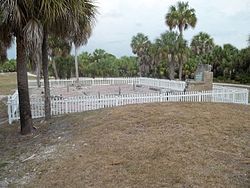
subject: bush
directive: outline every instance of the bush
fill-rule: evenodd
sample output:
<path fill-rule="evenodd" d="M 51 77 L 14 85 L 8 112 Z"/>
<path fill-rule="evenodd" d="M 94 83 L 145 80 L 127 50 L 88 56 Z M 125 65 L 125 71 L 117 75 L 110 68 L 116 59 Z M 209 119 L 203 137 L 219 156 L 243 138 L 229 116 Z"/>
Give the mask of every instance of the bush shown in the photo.
<path fill-rule="evenodd" d="M 2 65 L 0 67 L 0 72 L 16 72 L 16 60 L 12 59 L 12 60 L 7 61 Z"/>
<path fill-rule="evenodd" d="M 250 75 L 248 74 L 242 74 L 235 76 L 235 81 L 237 81 L 241 83 L 242 84 L 249 84 L 250 82 Z"/>
<path fill-rule="evenodd" d="M 74 58 L 71 56 L 69 56 L 65 58 L 64 57 L 60 57 L 56 58 L 55 59 L 56 64 L 59 78 L 62 79 L 66 79 L 64 78 L 70 79 L 71 77 L 71 75 L 74 70 Z"/>

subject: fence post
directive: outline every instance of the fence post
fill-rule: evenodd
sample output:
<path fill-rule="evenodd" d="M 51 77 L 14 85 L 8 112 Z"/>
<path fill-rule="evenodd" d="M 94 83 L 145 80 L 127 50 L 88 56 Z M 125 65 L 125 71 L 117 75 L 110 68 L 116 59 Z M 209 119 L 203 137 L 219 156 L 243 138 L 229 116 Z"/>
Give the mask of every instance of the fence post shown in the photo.
<path fill-rule="evenodd" d="M 201 92 L 199 92 L 199 102 L 203 102 L 201 100 Z"/>
<path fill-rule="evenodd" d="M 12 101 L 11 96 L 8 96 L 8 103 L 7 101 L 8 107 L 8 118 L 9 124 L 12 124 L 12 114 L 11 109 Z"/>
<path fill-rule="evenodd" d="M 116 106 L 118 106 L 118 97 L 114 98 L 116 99 Z"/>
<path fill-rule="evenodd" d="M 235 93 L 236 92 L 232 91 L 233 97 L 232 103 L 235 103 Z"/>
<path fill-rule="evenodd" d="M 68 101 L 69 100 L 65 99 L 65 109 L 66 107 L 65 111 L 66 109 L 66 115 L 68 112 Z"/>
<path fill-rule="evenodd" d="M 160 102 L 164 101 L 163 100 L 162 97 L 162 93 L 160 93 Z"/>
<path fill-rule="evenodd" d="M 249 91 L 250 90 L 246 89 L 246 104 L 249 104 Z"/>

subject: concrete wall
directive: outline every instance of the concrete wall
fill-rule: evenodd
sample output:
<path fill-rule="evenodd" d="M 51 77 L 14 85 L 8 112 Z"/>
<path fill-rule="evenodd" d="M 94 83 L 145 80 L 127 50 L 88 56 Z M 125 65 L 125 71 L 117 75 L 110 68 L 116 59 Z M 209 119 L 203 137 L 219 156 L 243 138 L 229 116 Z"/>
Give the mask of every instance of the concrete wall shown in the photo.
<path fill-rule="evenodd" d="M 188 81 L 187 83 L 187 87 L 186 91 L 207 91 L 212 90 L 213 86 L 213 72 L 204 71 L 203 74 L 203 81 Z"/>

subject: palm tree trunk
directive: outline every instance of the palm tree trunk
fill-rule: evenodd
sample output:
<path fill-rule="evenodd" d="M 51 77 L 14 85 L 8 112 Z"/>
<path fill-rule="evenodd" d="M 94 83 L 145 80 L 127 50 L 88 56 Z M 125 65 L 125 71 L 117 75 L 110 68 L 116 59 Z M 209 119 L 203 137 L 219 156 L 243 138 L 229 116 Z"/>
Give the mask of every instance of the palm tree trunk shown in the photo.
<path fill-rule="evenodd" d="M 76 80 L 77 86 L 79 83 L 79 74 L 78 65 L 77 52 L 78 48 L 75 44 L 75 66 L 76 76 Z"/>
<path fill-rule="evenodd" d="M 180 58 L 179 63 L 179 80 L 181 81 L 182 80 L 182 76 L 183 64 L 183 60 L 184 59 Z M 183 27 L 181 24 L 179 27 L 180 34 L 179 36 L 182 40 L 183 38 Z"/>
<path fill-rule="evenodd" d="M 41 55 L 41 52 L 40 52 L 35 55 L 37 63 L 36 61 L 36 64 L 37 68 L 36 66 L 36 72 L 37 86 L 39 89 L 41 86 L 40 78 L 41 76 L 41 61 L 40 63 L 41 57 L 40 59 Z"/>
<path fill-rule="evenodd" d="M 4 64 L 3 63 L 7 60 L 7 49 L 3 42 L 0 41 L 0 63 Z"/>
<path fill-rule="evenodd" d="M 47 120 L 51 118 L 51 110 L 50 93 L 49 79 L 48 70 L 48 36 L 48 32 L 46 27 L 44 27 L 43 34 L 42 52 L 42 62 L 43 72 L 44 80 L 45 98 L 45 120 Z"/>
<path fill-rule="evenodd" d="M 175 70 L 174 59 L 173 55 L 168 55 L 171 56 L 167 59 L 169 59 L 168 63 L 169 61 L 168 65 L 169 67 L 168 66 L 169 70 L 169 78 L 170 80 L 174 80 Z"/>
<path fill-rule="evenodd" d="M 183 37 L 183 26 L 181 25 L 180 24 L 179 29 L 180 35 L 179 35 L 182 39 Z"/>
<path fill-rule="evenodd" d="M 174 76 L 175 70 L 174 72 L 175 67 L 174 69 L 174 64 L 175 63 L 171 62 L 169 64 L 169 68 L 170 72 L 169 70 L 169 76 L 170 80 L 174 80 Z"/>
<path fill-rule="evenodd" d="M 25 135 L 31 133 L 33 128 L 32 125 L 32 119 L 30 106 L 30 102 L 28 86 L 28 80 L 26 62 L 26 55 L 24 43 L 24 39 L 19 32 L 16 37 L 16 41 L 17 47 L 16 46 L 17 52 L 17 80 L 19 99 L 20 121 L 21 127 L 21 134 Z"/>
<path fill-rule="evenodd" d="M 183 64 L 184 63 L 180 62 L 179 67 L 179 80 L 181 81 L 182 80 L 182 76 Z"/>
<path fill-rule="evenodd" d="M 58 72 L 57 71 L 56 64 L 53 56 L 52 59 L 52 65 L 54 72 L 55 78 L 56 80 L 59 79 Z"/>

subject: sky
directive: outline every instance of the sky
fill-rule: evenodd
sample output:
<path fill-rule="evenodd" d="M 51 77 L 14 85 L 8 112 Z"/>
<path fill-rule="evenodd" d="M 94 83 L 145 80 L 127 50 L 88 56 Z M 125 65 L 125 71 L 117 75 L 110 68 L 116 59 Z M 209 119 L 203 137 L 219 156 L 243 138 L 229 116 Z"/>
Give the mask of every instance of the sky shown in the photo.
<path fill-rule="evenodd" d="M 96 49 L 103 49 L 117 56 L 132 55 L 132 51 L 130 45 L 133 36 L 140 32 L 148 36 L 151 41 L 153 41 L 169 28 L 165 24 L 165 16 L 168 11 L 170 5 L 174 5 L 179 1 L 175 0 L 96 0 L 95 3 L 98 7 L 97 21 L 93 30 L 93 34 L 86 45 L 80 48 L 79 52 L 85 51 L 92 52 Z M 202 31 L 208 33 L 213 38 L 215 43 L 219 45 L 230 43 L 240 49 L 247 47 L 247 40 L 250 33 L 250 0 L 189 0 L 189 6 L 195 9 L 198 20 L 195 29 L 189 29 L 184 32 L 184 37 L 190 42 L 193 36 Z M 15 43 L 12 48 L 8 50 L 8 58 L 15 58 L 16 54 L 15 49 Z"/>

